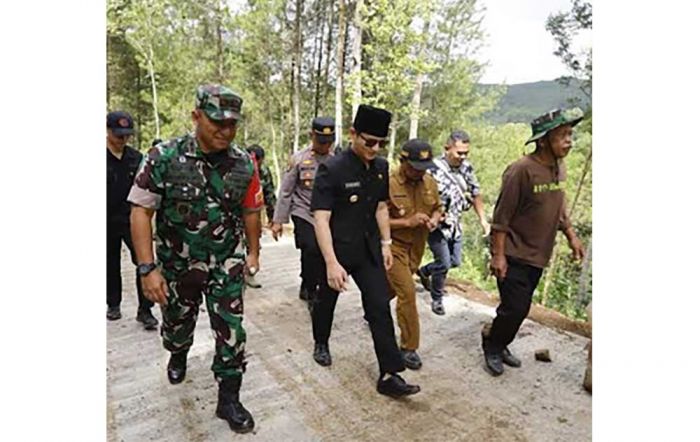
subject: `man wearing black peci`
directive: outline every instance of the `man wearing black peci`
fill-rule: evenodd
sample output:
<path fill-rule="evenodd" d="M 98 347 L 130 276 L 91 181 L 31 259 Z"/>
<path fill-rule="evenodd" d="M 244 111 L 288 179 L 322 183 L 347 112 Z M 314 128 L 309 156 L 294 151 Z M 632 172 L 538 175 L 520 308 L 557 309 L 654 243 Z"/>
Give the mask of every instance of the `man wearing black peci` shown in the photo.
<path fill-rule="evenodd" d="M 379 148 L 385 144 L 391 117 L 389 111 L 361 104 L 350 129 L 351 146 L 319 166 L 314 185 L 311 204 L 315 220 L 315 233 L 325 264 L 318 295 L 313 301 L 312 317 L 315 345 L 314 360 L 324 367 L 332 363 L 328 344 L 338 292 L 344 291 L 350 274 L 360 289 L 363 307 L 371 332 L 380 373 L 376 388 L 379 393 L 393 397 L 412 395 L 420 391 L 420 386 L 407 384 L 397 373 L 406 369 L 396 341 L 390 307 L 386 271 L 392 264 L 391 241 L 387 203 L 389 199 L 388 162 L 377 155 Z"/>

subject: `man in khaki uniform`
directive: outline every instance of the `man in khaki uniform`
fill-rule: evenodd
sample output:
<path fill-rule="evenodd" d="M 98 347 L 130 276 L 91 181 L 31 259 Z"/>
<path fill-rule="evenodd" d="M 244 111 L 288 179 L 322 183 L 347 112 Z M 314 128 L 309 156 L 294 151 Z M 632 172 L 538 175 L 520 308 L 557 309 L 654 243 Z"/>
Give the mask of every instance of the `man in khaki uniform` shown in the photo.
<path fill-rule="evenodd" d="M 400 155 L 400 167 L 392 172 L 389 182 L 389 191 L 390 195 L 389 210 L 392 243 L 391 248 L 394 263 L 387 273 L 391 297 L 397 297 L 396 311 L 397 319 L 401 332 L 401 353 L 406 367 L 416 370 L 423 365 L 416 351 L 419 346 L 420 328 L 416 300 L 416 293 L 413 275 L 419 267 L 429 233 L 438 226 L 442 210 L 436 180 L 424 172 L 433 166 L 431 146 L 427 142 L 414 138 L 403 145 Z"/>

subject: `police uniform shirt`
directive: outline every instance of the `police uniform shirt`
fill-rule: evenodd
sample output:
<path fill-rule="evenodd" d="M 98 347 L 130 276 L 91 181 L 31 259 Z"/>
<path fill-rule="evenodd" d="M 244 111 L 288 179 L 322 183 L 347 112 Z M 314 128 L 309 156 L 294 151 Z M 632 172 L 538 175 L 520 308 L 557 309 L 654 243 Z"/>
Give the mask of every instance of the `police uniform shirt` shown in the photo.
<path fill-rule="evenodd" d="M 315 224 L 311 210 L 311 201 L 315 178 L 319 165 L 333 157 L 332 151 L 325 155 L 318 154 L 309 146 L 294 155 L 290 161 L 290 166 L 283 176 L 280 188 L 278 201 L 274 213 L 273 222 L 283 224 L 288 223 L 290 216 L 297 216 L 313 225 Z"/>
<path fill-rule="evenodd" d="M 109 223 L 115 223 L 124 224 L 129 223 L 130 210 L 130 206 L 127 201 L 127 197 L 134 181 L 135 176 L 142 159 L 142 154 L 129 146 L 125 146 L 120 160 L 107 148 L 107 219 Z"/>
<path fill-rule="evenodd" d="M 386 159 L 377 156 L 367 167 L 351 149 L 347 149 L 320 165 L 317 172 L 311 202 L 311 210 L 331 210 L 330 226 L 335 252 L 340 264 L 354 262 L 365 257 L 368 251 L 378 265 L 382 262 L 381 256 L 379 232 L 375 214 L 379 201 L 389 201 L 388 164 Z"/>

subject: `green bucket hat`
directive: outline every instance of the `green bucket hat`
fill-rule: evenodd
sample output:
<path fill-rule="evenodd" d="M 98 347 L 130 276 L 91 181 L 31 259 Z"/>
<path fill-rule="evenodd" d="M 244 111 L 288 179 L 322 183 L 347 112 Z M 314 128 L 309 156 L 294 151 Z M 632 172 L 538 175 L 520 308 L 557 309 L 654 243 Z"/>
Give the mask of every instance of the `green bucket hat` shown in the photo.
<path fill-rule="evenodd" d="M 218 121 L 230 119 L 241 120 L 241 115 L 242 99 L 229 88 L 218 84 L 206 84 L 198 86 L 196 94 L 196 102 L 195 107 L 204 111 L 210 119 Z"/>
<path fill-rule="evenodd" d="M 579 123 L 583 118 L 583 117 L 578 109 L 574 109 L 564 112 L 560 109 L 555 109 L 534 119 L 531 123 L 532 132 L 532 136 L 526 141 L 525 145 L 530 143 L 539 139 L 555 128 L 565 125 L 570 125 L 573 127 Z"/>

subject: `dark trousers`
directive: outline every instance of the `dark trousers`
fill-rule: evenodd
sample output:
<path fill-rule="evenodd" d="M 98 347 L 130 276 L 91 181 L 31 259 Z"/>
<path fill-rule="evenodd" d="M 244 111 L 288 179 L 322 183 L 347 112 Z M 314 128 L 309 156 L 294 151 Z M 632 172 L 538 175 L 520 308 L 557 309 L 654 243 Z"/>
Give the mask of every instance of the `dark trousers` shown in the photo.
<path fill-rule="evenodd" d="M 360 290 L 365 317 L 369 325 L 379 366 L 380 373 L 393 373 L 403 371 L 405 367 L 397 345 L 394 330 L 394 325 L 389 303 L 388 286 L 385 270 L 381 267 L 367 254 L 362 258 L 351 264 L 341 262 L 346 271 L 350 274 Z M 335 306 L 338 298 L 338 292 L 330 288 L 327 283 L 325 262 L 322 262 L 322 275 L 319 292 L 313 302 L 312 316 L 314 342 L 327 343 L 330 336 Z"/>
<path fill-rule="evenodd" d="M 123 224 L 107 223 L 107 306 L 114 307 L 120 306 L 122 298 L 121 259 L 121 246 L 123 240 L 131 254 L 132 263 L 136 266 L 137 262 L 134 247 L 132 242 L 129 224 Z M 150 309 L 154 304 L 144 296 L 140 279 L 137 274 L 136 281 L 139 309 L 143 308 Z"/>
<path fill-rule="evenodd" d="M 508 266 L 505 278 L 498 281 L 498 285 L 501 302 L 496 311 L 497 315 L 493 320 L 489 337 L 484 344 L 484 349 L 488 354 L 499 353 L 513 341 L 519 328 L 529 312 L 533 293 L 539 282 L 543 269 L 522 263 L 507 257 Z"/>
<path fill-rule="evenodd" d="M 323 259 L 316 239 L 314 227 L 311 223 L 297 216 L 292 216 L 292 220 L 294 224 L 295 245 L 301 252 L 301 277 L 302 281 L 301 286 L 306 289 L 312 297 L 317 291 L 322 274 L 320 271 L 323 264 Z"/>
<path fill-rule="evenodd" d="M 437 229 L 429 233 L 428 240 L 428 244 L 433 255 L 434 261 L 427 264 L 420 270 L 431 278 L 431 296 L 433 300 L 441 300 L 445 292 L 445 283 L 447 274 L 449 269 L 460 266 L 462 259 L 462 239 L 449 238 L 445 238 L 441 230 Z"/>

